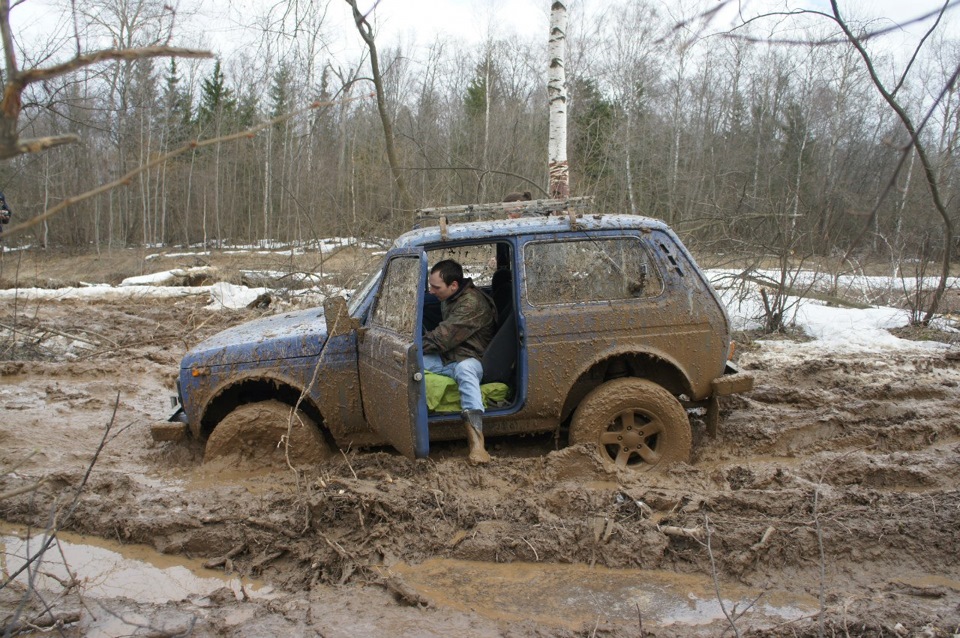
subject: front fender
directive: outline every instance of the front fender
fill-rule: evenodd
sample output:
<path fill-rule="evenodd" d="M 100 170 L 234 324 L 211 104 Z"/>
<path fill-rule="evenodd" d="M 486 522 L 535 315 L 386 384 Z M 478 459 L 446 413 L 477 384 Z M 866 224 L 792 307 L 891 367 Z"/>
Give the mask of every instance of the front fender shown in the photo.
<path fill-rule="evenodd" d="M 228 366 L 221 370 L 199 369 L 197 375 L 191 370 L 183 370 L 181 374 L 181 385 L 185 399 L 189 398 L 183 408 L 191 435 L 203 439 L 222 418 L 238 405 L 262 400 L 277 399 L 294 404 L 303 392 L 304 388 L 308 388 L 302 407 L 310 409 L 319 418 L 318 397 L 314 395 L 315 389 L 309 387 L 317 363 L 315 358 L 304 358 L 299 361 L 289 360 L 271 362 L 267 365 L 259 364 L 243 371 L 243 364 Z"/>

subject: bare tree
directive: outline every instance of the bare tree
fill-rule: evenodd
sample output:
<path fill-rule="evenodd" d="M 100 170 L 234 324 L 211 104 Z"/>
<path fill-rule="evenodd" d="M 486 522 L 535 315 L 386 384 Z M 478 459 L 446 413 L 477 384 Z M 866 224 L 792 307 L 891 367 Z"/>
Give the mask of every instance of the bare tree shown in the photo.
<path fill-rule="evenodd" d="M 376 92 L 378 110 L 383 130 L 387 156 L 394 182 L 400 197 L 401 208 L 412 213 L 415 207 L 407 189 L 396 153 L 392 119 L 388 113 L 383 78 L 380 68 L 378 54 L 373 30 L 365 15 L 359 11 L 356 0 L 346 0 L 352 11 L 358 31 L 369 49 L 372 77 Z"/>
<path fill-rule="evenodd" d="M 939 282 L 930 300 L 926 313 L 921 321 L 922 325 L 928 325 L 937 311 L 946 288 L 946 284 L 950 274 L 951 256 L 954 237 L 953 223 L 942 198 L 936 169 L 929 155 L 920 133 L 926 117 L 919 128 L 896 95 L 903 83 L 917 54 L 929 35 L 938 25 L 944 13 L 951 4 L 951 0 L 945 0 L 936 21 L 918 45 L 911 61 L 903 72 L 896 86 L 891 89 L 886 86 L 876 71 L 872 57 L 863 45 L 862 38 L 854 33 L 841 15 L 836 0 L 831 0 L 832 18 L 840 28 L 850 43 L 859 53 L 874 85 L 885 101 L 897 115 L 910 137 L 910 145 L 903 149 L 901 167 L 914 148 L 924 172 L 932 202 L 943 222 L 943 248 L 941 273 Z M 960 65 L 949 78 L 941 96 L 952 90 L 960 74 Z M 884 193 L 890 190 L 890 186 Z"/>

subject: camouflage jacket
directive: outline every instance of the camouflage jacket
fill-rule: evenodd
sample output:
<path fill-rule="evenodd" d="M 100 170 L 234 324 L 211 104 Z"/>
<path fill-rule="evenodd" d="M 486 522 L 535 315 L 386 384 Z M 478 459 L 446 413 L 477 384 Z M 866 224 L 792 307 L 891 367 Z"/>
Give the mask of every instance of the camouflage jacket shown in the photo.
<path fill-rule="evenodd" d="M 494 334 L 497 315 L 493 301 L 485 294 L 473 285 L 470 278 L 464 280 L 462 288 L 452 297 L 441 303 L 442 322 L 423 337 L 423 353 L 428 354 L 439 354 L 444 363 L 459 362 L 469 358 L 481 359 Z"/>

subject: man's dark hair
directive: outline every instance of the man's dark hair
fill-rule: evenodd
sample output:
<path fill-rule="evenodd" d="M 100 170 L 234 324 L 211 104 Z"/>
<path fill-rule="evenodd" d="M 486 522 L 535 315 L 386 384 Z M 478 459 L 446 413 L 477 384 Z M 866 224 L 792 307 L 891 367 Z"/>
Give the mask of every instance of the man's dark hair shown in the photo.
<path fill-rule="evenodd" d="M 459 284 L 463 279 L 463 271 L 461 265 L 455 261 L 450 259 L 446 259 L 436 263 L 431 269 L 430 274 L 439 273 L 442 279 L 447 286 L 451 285 L 456 280 Z"/>

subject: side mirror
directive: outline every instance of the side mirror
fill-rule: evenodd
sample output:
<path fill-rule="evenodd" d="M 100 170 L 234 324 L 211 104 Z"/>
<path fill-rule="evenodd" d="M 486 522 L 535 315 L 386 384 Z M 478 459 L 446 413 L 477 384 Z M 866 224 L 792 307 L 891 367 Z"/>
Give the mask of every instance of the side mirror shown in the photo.
<path fill-rule="evenodd" d="M 328 296 L 323 303 L 324 314 L 327 327 L 328 336 L 331 337 L 348 334 L 359 327 L 359 321 L 351 317 L 348 310 L 346 301 L 343 297 L 337 296 Z"/>

